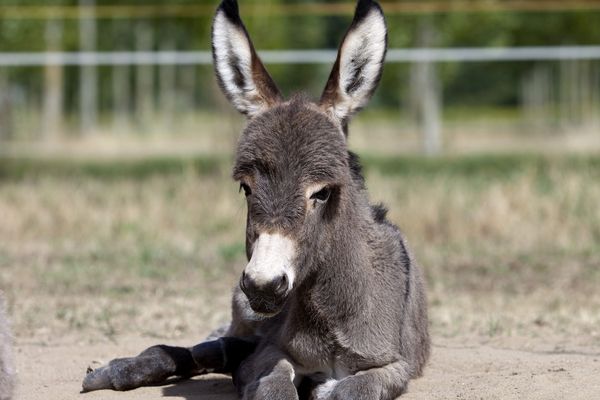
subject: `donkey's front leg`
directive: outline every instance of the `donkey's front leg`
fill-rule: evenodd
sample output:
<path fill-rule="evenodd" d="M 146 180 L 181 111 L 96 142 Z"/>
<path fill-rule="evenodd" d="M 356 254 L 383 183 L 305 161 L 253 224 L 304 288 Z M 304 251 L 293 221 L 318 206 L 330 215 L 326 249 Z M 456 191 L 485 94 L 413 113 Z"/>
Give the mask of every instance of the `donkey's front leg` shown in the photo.
<path fill-rule="evenodd" d="M 193 359 L 190 349 L 163 345 L 157 345 L 146 349 L 137 356 L 133 357 L 113 359 L 108 365 L 93 370 L 89 370 L 83 381 L 82 387 L 84 392 L 105 389 L 124 391 L 133 389 L 138 387 L 161 383 L 165 381 L 172 376 L 191 376 L 197 373 L 198 368 Z"/>
<path fill-rule="evenodd" d="M 241 364 L 238 370 L 234 375 L 234 381 L 241 395 L 243 400 L 298 400 L 298 393 L 293 381 L 294 381 L 295 373 L 293 365 L 287 357 L 274 347 L 270 346 L 258 351 Z"/>
<path fill-rule="evenodd" d="M 139 387 L 164 383 L 169 378 L 174 376 L 183 377 L 189 377 L 212 371 L 216 372 L 229 373 L 237 369 L 240 363 L 254 351 L 256 345 L 252 338 L 248 339 L 229 337 L 223 337 L 216 340 L 207 341 L 190 348 L 161 345 L 153 346 L 134 357 L 114 359 L 107 365 L 89 372 L 84 379 L 82 387 L 84 392 L 105 389 L 109 389 L 122 391 L 134 389 Z"/>
<path fill-rule="evenodd" d="M 313 393 L 313 400 L 393 400 L 405 392 L 410 378 L 409 368 L 407 363 L 403 359 L 382 367 L 359 372 L 338 381 L 334 380 L 328 381 L 317 387 Z"/>

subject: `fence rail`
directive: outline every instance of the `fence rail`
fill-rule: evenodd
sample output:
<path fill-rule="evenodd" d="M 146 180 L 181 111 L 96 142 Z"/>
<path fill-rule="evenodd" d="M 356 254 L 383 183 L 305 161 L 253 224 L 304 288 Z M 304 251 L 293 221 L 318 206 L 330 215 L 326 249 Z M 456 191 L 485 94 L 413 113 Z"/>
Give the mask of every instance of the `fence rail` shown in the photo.
<path fill-rule="evenodd" d="M 410 49 L 390 49 L 385 60 L 389 63 L 434 62 L 466 62 L 509 61 L 595 60 L 600 60 L 600 46 L 553 46 L 549 47 L 487 48 L 432 48 Z M 77 66 L 146 65 L 210 65 L 212 61 L 211 53 L 207 51 L 161 51 L 151 52 L 140 51 L 136 52 L 24 52 L 0 53 L 0 66 L 41 66 L 52 65 Z M 337 50 L 290 50 L 260 51 L 261 58 L 267 64 L 308 64 L 331 63 L 335 60 Z"/>
<path fill-rule="evenodd" d="M 103 131 L 179 131 L 185 129 L 183 116 L 213 94 L 212 89 L 200 84 L 200 75 L 208 72 L 197 67 L 212 65 L 212 54 L 207 51 L 145 51 L 151 46 L 145 45 L 138 51 L 99 52 L 91 50 L 80 52 L 64 52 L 60 51 L 0 53 L 0 141 L 22 137 L 51 138 L 78 132 L 81 136 Z M 424 42 L 422 47 L 410 49 L 395 48 L 388 51 L 387 62 L 393 64 L 409 64 L 410 68 L 404 70 L 406 84 L 398 85 L 408 115 L 418 132 L 423 151 L 429 154 L 441 153 L 454 128 L 451 123 L 444 126 L 444 93 L 439 63 L 505 63 L 535 61 L 517 78 L 508 76 L 506 83 L 513 86 L 520 103 L 521 116 L 515 118 L 520 124 L 506 130 L 513 132 L 544 132 L 571 131 L 574 126 L 600 133 L 600 46 L 567 46 L 496 48 L 431 48 Z M 259 51 L 265 64 L 332 64 L 338 51 L 327 49 L 308 50 Z M 33 77 L 28 85 L 10 79 L 14 76 L 23 76 L 23 67 L 40 69 L 25 72 Z M 79 67 L 78 86 L 67 80 L 78 70 L 65 71 L 65 67 Z M 49 43 L 48 49 L 58 49 Z M 486 64 L 474 68 L 487 68 Z"/>
<path fill-rule="evenodd" d="M 0 19 L 80 19 L 80 11 L 93 12 L 95 18 L 162 18 L 166 17 L 189 18 L 194 18 L 214 15 L 215 4 L 124 5 L 8 5 L 0 8 Z M 499 2 L 464 0 L 447 1 L 443 0 L 434 1 L 382 1 L 381 4 L 387 15 L 400 14 L 424 14 L 447 13 L 526 12 L 564 12 L 595 11 L 600 10 L 600 0 L 504 0 Z M 353 15 L 355 2 L 347 1 L 324 4 L 303 3 L 299 4 L 254 4 L 248 7 L 254 15 L 270 16 L 293 15 Z"/>

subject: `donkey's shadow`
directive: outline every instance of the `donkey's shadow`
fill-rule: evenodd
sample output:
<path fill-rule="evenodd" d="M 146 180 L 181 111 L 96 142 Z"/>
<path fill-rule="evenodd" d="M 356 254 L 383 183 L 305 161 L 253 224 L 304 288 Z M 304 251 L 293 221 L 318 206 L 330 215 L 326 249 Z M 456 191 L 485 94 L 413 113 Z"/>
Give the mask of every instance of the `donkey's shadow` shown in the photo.
<path fill-rule="evenodd" d="M 163 397 L 176 397 L 188 400 L 237 400 L 238 398 L 235 388 L 230 377 L 219 375 L 210 375 L 205 377 L 184 380 L 178 381 L 169 386 L 163 387 L 162 390 Z"/>

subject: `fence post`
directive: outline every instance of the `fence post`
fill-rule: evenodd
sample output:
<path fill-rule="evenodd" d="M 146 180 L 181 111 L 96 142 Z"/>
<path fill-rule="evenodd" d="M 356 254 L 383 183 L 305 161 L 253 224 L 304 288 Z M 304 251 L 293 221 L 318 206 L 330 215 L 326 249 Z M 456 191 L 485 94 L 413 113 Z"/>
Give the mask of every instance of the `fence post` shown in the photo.
<path fill-rule="evenodd" d="M 80 99 L 81 115 L 80 126 L 82 134 L 86 134 L 95 129 L 97 122 L 97 67 L 94 65 L 83 65 L 80 70 Z M 95 13 L 95 0 L 79 0 L 79 39 L 81 49 L 86 52 L 95 52 L 97 37 Z"/>
<path fill-rule="evenodd" d="M 159 67 L 159 85 L 160 91 L 159 95 L 162 120 L 163 127 L 168 131 L 172 126 L 174 119 L 176 92 L 176 75 L 177 73 L 175 63 L 171 64 L 164 64 Z M 161 45 L 161 50 L 170 52 L 175 51 L 176 47 L 175 42 L 172 38 L 168 38 L 163 39 Z"/>
<path fill-rule="evenodd" d="M 180 67 L 180 73 L 181 77 L 179 81 L 179 90 L 180 94 L 178 97 L 182 98 L 182 104 L 178 104 L 181 106 L 188 112 L 195 110 L 196 104 L 196 83 L 197 65 L 186 65 Z"/>
<path fill-rule="evenodd" d="M 600 128 L 600 113 L 596 110 L 600 110 L 600 70 L 598 62 L 594 62 L 591 66 L 590 79 L 591 79 L 590 84 L 591 89 L 590 96 L 590 105 L 592 112 L 592 128 Z M 600 129 L 597 130 L 600 132 Z"/>
<path fill-rule="evenodd" d="M 144 130 L 147 126 L 152 126 L 154 121 L 149 121 L 150 118 L 154 118 L 153 113 L 154 85 L 153 72 L 153 66 L 141 64 L 136 67 L 136 112 L 138 122 Z M 140 52 L 151 51 L 153 46 L 153 33 L 151 27 L 145 22 L 140 22 L 136 25 L 135 32 L 136 50 Z"/>
<path fill-rule="evenodd" d="M 441 149 L 442 124 L 441 119 L 441 97 L 435 62 L 431 61 L 421 61 L 413 64 L 411 70 L 412 99 L 418 125 L 421 132 L 422 140 L 423 150 L 426 155 L 435 155 L 440 153 Z M 435 41 L 435 31 L 431 19 L 427 18 L 421 22 L 418 29 L 417 38 L 418 46 L 422 48 L 431 47 Z"/>
<path fill-rule="evenodd" d="M 56 64 L 47 64 L 44 68 L 44 92 L 42 130 L 41 134 L 46 139 L 55 137 L 60 131 L 62 127 L 63 105 L 63 66 Z M 46 46 L 47 52 L 56 52 L 61 51 L 62 47 L 63 29 L 63 24 L 61 20 L 53 19 L 49 19 L 46 23 L 45 34 Z"/>
<path fill-rule="evenodd" d="M 432 62 L 427 62 L 422 65 L 423 69 L 420 86 L 422 87 L 421 110 L 421 121 L 423 132 L 424 152 L 428 155 L 435 155 L 441 152 L 441 121 L 440 98 L 438 88 L 438 84 L 436 72 L 436 65 Z"/>
<path fill-rule="evenodd" d="M 537 64 L 522 78 L 521 85 L 521 107 L 528 129 L 540 130 L 541 129 L 554 129 L 555 122 L 552 117 L 552 95 L 551 88 L 553 80 L 549 69 L 545 66 L 541 64 Z"/>
<path fill-rule="evenodd" d="M 13 129 L 12 108 L 10 92 L 11 88 L 8 81 L 6 69 L 2 68 L 0 71 L 0 142 L 6 140 L 13 138 L 14 134 Z"/>
<path fill-rule="evenodd" d="M 112 68 L 112 85 L 113 107 L 113 131 L 118 133 L 125 131 L 128 124 L 127 116 L 130 109 L 130 78 L 129 67 L 126 65 L 114 65 Z"/>

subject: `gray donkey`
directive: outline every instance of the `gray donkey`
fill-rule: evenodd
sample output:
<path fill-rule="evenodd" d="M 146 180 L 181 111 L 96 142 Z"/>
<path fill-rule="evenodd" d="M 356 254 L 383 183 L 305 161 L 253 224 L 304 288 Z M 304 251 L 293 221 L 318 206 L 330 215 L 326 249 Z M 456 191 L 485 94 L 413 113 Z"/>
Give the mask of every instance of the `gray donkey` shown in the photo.
<path fill-rule="evenodd" d="M 186 377 L 207 372 L 229 373 L 242 399 L 268 400 L 312 399 L 317 400 L 393 399 L 405 392 L 409 380 L 421 375 L 430 350 L 425 292 L 421 273 L 411 256 L 401 232 L 387 220 L 385 207 L 370 205 L 357 156 L 347 150 L 347 127 L 350 117 L 367 103 L 379 81 L 386 51 L 386 26 L 381 7 L 371 0 L 359 0 L 351 27 L 344 38 L 328 82 L 319 102 L 314 103 L 299 95 L 285 101 L 257 55 L 239 15 L 236 0 L 224 0 L 217 10 L 212 31 L 214 65 L 219 84 L 236 109 L 248 117 L 248 123 L 239 141 L 233 175 L 247 199 L 246 253 L 249 261 L 233 294 L 232 320 L 229 326 L 197 346 L 184 348 L 162 345 L 150 347 L 136 357 L 112 360 L 108 365 L 89 372 L 83 383 L 84 391 L 100 389 L 128 390 L 144 385 L 159 384 L 174 376 Z"/>

